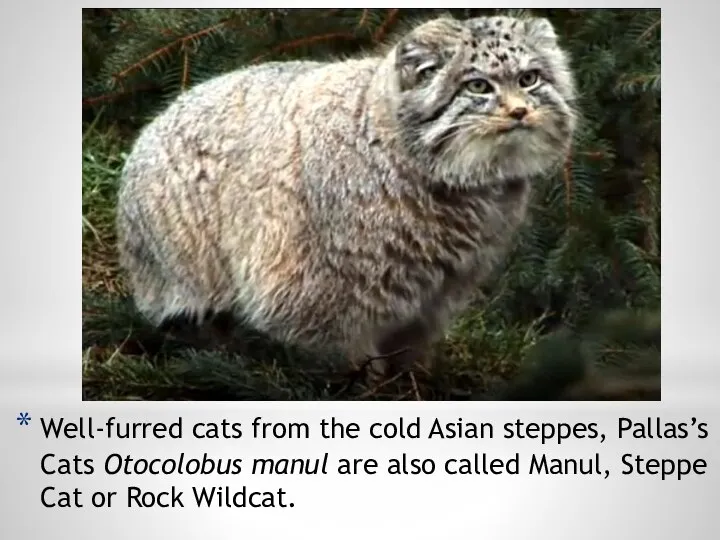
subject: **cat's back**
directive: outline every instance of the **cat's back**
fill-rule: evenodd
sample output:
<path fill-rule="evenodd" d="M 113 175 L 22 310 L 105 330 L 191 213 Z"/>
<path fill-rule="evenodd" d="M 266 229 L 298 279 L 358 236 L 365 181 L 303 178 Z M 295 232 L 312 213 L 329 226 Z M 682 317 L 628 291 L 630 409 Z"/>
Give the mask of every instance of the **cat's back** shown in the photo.
<path fill-rule="evenodd" d="M 303 61 L 269 62 L 244 68 L 218 76 L 196 85 L 179 96 L 141 131 L 126 162 L 123 177 L 124 184 L 145 178 L 144 182 L 153 182 L 153 171 L 172 169 L 178 172 L 186 167 L 194 168 L 199 161 L 232 167 L 242 165 L 248 173 L 255 164 L 266 166 L 268 161 L 283 156 L 301 132 L 308 138 L 322 137 L 331 126 L 346 126 L 361 105 L 363 92 L 369 85 L 378 60 L 371 58 L 333 62 Z"/>
<path fill-rule="evenodd" d="M 262 124 L 268 127 L 282 121 L 281 115 L 283 104 L 288 98 L 295 81 L 310 72 L 323 67 L 325 63 L 310 61 L 272 62 L 244 68 L 216 76 L 193 87 L 178 96 L 172 103 L 153 118 L 140 132 L 128 160 L 125 177 L 132 177 L 132 166 L 140 161 L 146 166 L 157 159 L 159 150 L 166 148 L 176 155 L 194 151 L 200 154 L 218 155 L 228 150 L 227 139 L 241 136 L 254 126 Z"/>

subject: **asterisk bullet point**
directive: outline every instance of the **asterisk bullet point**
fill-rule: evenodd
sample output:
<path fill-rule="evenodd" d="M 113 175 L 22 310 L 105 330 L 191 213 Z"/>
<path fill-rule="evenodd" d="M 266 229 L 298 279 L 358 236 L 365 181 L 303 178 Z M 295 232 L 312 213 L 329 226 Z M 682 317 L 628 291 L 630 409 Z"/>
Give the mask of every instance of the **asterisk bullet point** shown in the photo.
<path fill-rule="evenodd" d="M 17 418 L 17 420 L 21 426 L 24 425 L 29 425 L 31 418 L 28 412 L 21 412 Z"/>

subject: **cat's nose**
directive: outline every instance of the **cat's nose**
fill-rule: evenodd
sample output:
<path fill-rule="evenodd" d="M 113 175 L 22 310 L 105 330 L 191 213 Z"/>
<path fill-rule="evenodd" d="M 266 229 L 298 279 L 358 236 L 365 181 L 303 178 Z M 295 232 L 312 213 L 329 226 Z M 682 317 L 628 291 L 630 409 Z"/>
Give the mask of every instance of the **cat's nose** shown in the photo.
<path fill-rule="evenodd" d="M 510 117 L 516 120 L 521 120 L 527 115 L 528 111 L 527 107 L 522 106 L 518 106 L 511 109 L 508 114 Z"/>

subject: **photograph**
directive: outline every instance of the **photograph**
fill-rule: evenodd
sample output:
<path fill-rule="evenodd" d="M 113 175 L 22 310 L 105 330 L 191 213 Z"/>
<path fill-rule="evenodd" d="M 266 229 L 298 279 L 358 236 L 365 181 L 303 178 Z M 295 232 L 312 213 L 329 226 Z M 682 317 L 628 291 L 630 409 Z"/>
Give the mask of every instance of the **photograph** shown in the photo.
<path fill-rule="evenodd" d="M 82 8 L 82 397 L 83 401 L 657 401 L 661 399 L 660 263 L 661 9 L 576 9 Z"/>

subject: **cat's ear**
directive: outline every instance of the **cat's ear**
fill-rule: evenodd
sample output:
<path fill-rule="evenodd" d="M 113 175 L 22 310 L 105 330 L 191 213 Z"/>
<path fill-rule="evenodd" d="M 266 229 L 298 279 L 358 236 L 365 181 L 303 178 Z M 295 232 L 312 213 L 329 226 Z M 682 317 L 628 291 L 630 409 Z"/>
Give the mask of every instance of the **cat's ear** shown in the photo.
<path fill-rule="evenodd" d="M 397 45 L 395 56 L 395 66 L 398 74 L 401 90 L 407 90 L 414 87 L 433 76 L 435 72 L 441 68 L 441 58 L 436 48 L 430 43 L 418 36 L 409 35 Z"/>
<path fill-rule="evenodd" d="M 558 37 L 552 24 L 547 18 L 533 18 L 525 21 L 525 25 L 526 35 L 531 39 L 542 45 L 549 46 L 556 46 Z"/>
<path fill-rule="evenodd" d="M 443 17 L 426 22 L 413 30 L 400 40 L 396 48 L 395 57 L 395 66 L 399 75 L 401 89 L 405 90 L 413 87 L 432 77 L 436 71 L 440 70 L 448 60 L 448 55 L 443 53 L 457 38 L 462 29 L 462 24 L 457 20 L 447 17 Z"/>

